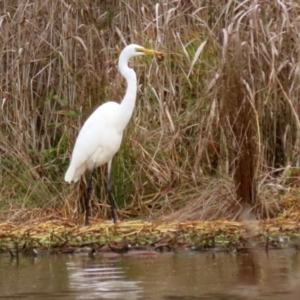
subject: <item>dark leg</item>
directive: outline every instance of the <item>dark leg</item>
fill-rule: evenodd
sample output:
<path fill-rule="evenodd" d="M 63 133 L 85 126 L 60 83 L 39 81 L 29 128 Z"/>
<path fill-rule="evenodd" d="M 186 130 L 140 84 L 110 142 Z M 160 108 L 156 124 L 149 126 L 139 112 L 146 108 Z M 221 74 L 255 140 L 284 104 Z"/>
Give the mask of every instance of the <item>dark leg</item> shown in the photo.
<path fill-rule="evenodd" d="M 90 174 L 90 176 L 87 183 L 87 188 L 85 196 L 85 225 L 89 225 L 89 216 L 91 215 L 90 210 L 90 201 L 92 189 L 92 181 L 94 170 L 96 168 L 93 168 Z"/>
<path fill-rule="evenodd" d="M 108 198 L 110 202 L 111 207 L 111 211 L 114 224 L 115 223 L 117 222 L 117 218 L 115 209 L 116 209 L 115 201 L 111 188 L 111 165 L 112 161 L 110 161 L 108 162 L 107 171 L 107 188 Z"/>

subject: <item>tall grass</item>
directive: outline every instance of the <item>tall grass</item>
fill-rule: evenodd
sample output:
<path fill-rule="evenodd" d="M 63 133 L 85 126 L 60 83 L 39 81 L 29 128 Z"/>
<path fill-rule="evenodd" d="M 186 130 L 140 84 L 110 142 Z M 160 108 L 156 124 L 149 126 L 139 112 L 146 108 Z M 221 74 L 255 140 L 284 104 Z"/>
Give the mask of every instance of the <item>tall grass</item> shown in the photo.
<path fill-rule="evenodd" d="M 131 122 L 125 133 L 123 144 L 113 163 L 113 182 L 117 201 L 125 216 L 148 215 L 162 215 L 179 210 L 190 200 L 189 209 L 179 214 L 183 218 L 200 218 L 211 219 L 236 216 L 244 200 L 259 209 L 256 213 L 274 213 L 274 208 L 261 196 L 270 179 L 288 166 L 299 168 L 299 53 L 300 5 L 293 1 L 137 1 L 91 1 L 30 1 L 15 0 L 0 2 L 0 71 L 1 89 L 0 140 L 1 170 L 0 203 L 2 210 L 32 207 L 61 207 L 77 198 L 78 191 L 62 182 L 75 139 L 82 123 L 97 106 L 109 99 L 121 101 L 126 85 L 116 67 L 119 52 L 127 43 L 136 43 L 166 52 L 165 60 L 161 62 L 151 59 L 135 59 L 131 63 L 138 75 L 139 85 L 137 105 Z M 103 216 L 106 215 L 105 192 L 102 186 L 103 169 L 96 180 L 97 186 L 94 201 L 101 198 Z"/>

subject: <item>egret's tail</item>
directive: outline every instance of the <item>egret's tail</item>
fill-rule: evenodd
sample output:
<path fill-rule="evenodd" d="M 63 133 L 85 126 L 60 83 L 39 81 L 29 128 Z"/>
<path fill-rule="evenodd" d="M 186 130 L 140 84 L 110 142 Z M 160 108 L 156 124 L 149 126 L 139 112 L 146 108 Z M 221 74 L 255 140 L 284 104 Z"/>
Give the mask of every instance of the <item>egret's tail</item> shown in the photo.
<path fill-rule="evenodd" d="M 71 162 L 71 163 L 65 175 L 65 181 L 71 183 L 73 180 L 73 182 L 77 182 L 83 174 L 85 171 L 85 165 L 80 165 L 78 166 Z"/>
<path fill-rule="evenodd" d="M 78 180 L 79 179 L 75 180 L 74 176 L 76 172 L 76 169 L 71 163 L 65 175 L 64 180 L 67 182 L 71 183 L 73 180 L 74 182 Z"/>

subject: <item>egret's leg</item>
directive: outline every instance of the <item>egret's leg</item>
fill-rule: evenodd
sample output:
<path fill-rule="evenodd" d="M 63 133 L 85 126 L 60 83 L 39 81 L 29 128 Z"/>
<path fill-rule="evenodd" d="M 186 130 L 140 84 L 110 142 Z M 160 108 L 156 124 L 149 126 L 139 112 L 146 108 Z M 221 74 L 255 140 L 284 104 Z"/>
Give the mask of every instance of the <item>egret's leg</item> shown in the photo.
<path fill-rule="evenodd" d="M 108 196 L 110 203 L 111 207 L 111 211 L 114 224 L 115 223 L 117 222 L 117 218 L 115 208 L 116 208 L 115 201 L 111 188 L 111 165 L 112 161 L 111 159 L 108 163 L 107 170 L 107 190 Z"/>
<path fill-rule="evenodd" d="M 90 174 L 87 184 L 87 189 L 85 197 L 85 225 L 89 225 L 89 216 L 91 215 L 90 210 L 90 201 L 92 189 L 92 181 L 93 175 L 95 168 L 94 166 Z"/>

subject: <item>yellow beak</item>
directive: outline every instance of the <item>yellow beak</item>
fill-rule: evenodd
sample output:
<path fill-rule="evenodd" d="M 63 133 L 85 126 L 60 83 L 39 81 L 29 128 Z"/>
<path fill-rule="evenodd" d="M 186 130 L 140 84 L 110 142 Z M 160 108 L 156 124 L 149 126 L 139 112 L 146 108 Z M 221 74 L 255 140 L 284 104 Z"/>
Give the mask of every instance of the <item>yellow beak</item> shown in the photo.
<path fill-rule="evenodd" d="M 141 47 L 142 48 L 137 48 L 136 51 L 141 52 L 142 52 L 146 55 L 158 56 L 162 56 L 165 55 L 161 52 L 154 50 Z"/>

